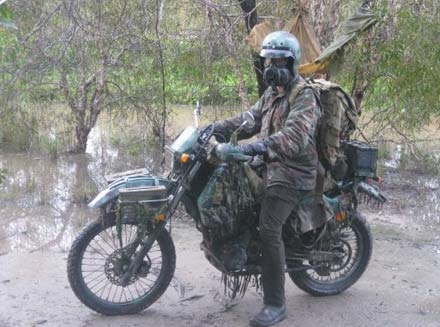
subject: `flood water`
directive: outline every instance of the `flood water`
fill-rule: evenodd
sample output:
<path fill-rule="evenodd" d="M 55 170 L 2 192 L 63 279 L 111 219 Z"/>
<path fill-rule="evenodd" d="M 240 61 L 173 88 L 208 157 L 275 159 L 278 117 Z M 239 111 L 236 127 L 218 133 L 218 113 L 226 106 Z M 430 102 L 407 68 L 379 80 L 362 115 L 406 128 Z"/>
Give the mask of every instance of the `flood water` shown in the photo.
<path fill-rule="evenodd" d="M 61 154 L 56 160 L 45 156 L 0 152 L 0 168 L 7 169 L 7 177 L 0 189 L 0 254 L 14 250 L 25 251 L 34 251 L 39 249 L 56 247 L 63 251 L 68 249 L 74 237 L 85 224 L 98 216 L 99 210 L 88 208 L 87 204 L 105 184 L 105 174 L 149 166 L 153 168 L 155 155 L 153 151 L 145 156 L 131 157 L 111 146 L 104 132 L 99 128 L 95 128 L 90 135 L 86 155 Z"/>
<path fill-rule="evenodd" d="M 55 160 L 47 156 L 0 152 L 0 167 L 7 170 L 7 177 L 0 189 L 0 255 L 12 251 L 35 251 L 40 249 L 53 248 L 67 251 L 74 237 L 85 224 L 98 216 L 99 211 L 88 208 L 87 204 L 105 185 L 104 175 L 131 169 L 147 167 L 153 171 L 159 157 L 157 152 L 148 149 L 143 153 L 132 157 L 112 146 L 104 127 L 97 127 L 91 132 L 86 153 L 82 155 L 62 154 Z M 428 228 L 440 229 L 440 181 L 438 177 L 409 174 L 402 175 L 395 169 L 400 159 L 400 154 L 398 149 L 391 161 L 383 163 L 391 170 L 386 171 L 384 189 L 390 201 L 384 209 L 384 213 L 389 208 L 400 208 L 403 219 L 409 219 Z M 185 118 L 181 123 L 191 121 L 192 111 L 188 111 Z"/>
<path fill-rule="evenodd" d="M 7 178 L 0 187 L 0 255 L 12 251 L 33 251 L 46 248 L 57 248 L 64 251 L 68 249 L 75 236 L 86 223 L 98 217 L 100 210 L 88 208 L 87 204 L 106 184 L 104 175 L 139 168 L 146 168 L 152 172 L 158 174 L 161 153 L 145 144 L 141 152 L 130 155 L 121 145 L 115 146 L 111 140 L 112 134 L 122 138 L 122 134 L 126 135 L 129 128 L 139 129 L 141 126 L 128 126 L 132 123 L 120 124 L 108 121 L 108 117 L 100 118 L 97 125 L 90 133 L 85 155 L 63 154 L 54 159 L 47 155 L 16 153 L 5 152 L 0 149 L 0 169 L 7 169 Z M 169 132 L 171 137 L 185 127 L 193 123 L 193 108 L 188 106 L 173 107 L 170 119 L 172 120 Z M 206 107 L 203 115 L 202 124 L 206 124 L 221 116 L 231 116 L 238 108 Z"/>

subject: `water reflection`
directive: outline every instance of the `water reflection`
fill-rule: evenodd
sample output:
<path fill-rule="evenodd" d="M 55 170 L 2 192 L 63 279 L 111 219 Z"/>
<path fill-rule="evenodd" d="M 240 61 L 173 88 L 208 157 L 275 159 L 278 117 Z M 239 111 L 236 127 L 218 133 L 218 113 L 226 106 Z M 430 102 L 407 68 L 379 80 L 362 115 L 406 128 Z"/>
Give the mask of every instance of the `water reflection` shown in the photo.
<path fill-rule="evenodd" d="M 149 156 L 147 162 L 141 158 L 133 158 L 122 153 L 110 145 L 108 138 L 98 127 L 92 132 L 89 141 L 86 154 L 82 155 L 65 154 L 55 159 L 46 157 L 9 153 L 0 153 L 0 167 L 8 171 L 6 180 L 0 187 L 0 253 L 16 250 L 22 250 L 31 251 L 43 248 L 56 247 L 62 250 L 68 250 L 75 234 L 89 221 L 98 217 L 99 210 L 88 209 L 87 204 L 105 184 L 105 175 L 111 172 L 122 171 L 135 168 L 143 167 L 147 164 L 154 164 L 153 156 Z"/>
<path fill-rule="evenodd" d="M 10 153 L 0 152 L 0 167 L 8 170 L 6 181 L 0 187 L 0 254 L 13 250 L 31 251 L 43 248 L 56 247 L 66 251 L 81 227 L 98 216 L 99 212 L 89 209 L 86 204 L 106 184 L 105 175 L 110 173 L 145 167 L 154 172 L 158 171 L 161 155 L 159 151 L 152 148 L 144 129 L 137 121 L 128 119 L 125 123 L 103 115 L 95 128 L 91 131 L 85 155 L 61 155 L 55 161 L 47 156 Z M 167 132 L 172 136 L 184 127 L 192 124 L 193 107 L 177 107 L 172 110 L 170 118 L 174 123 Z M 220 116 L 229 116 L 236 112 L 236 108 L 222 108 L 203 108 L 203 125 L 215 120 Z M 130 155 L 126 148 L 131 137 L 138 141 L 141 134 L 142 147 L 138 153 Z M 111 141 L 112 135 L 127 142 L 116 147 Z M 57 136 L 55 130 L 50 132 L 49 138 L 54 142 Z"/>
<path fill-rule="evenodd" d="M 399 168 L 400 164 L 401 164 L 402 152 L 402 147 L 399 143 L 394 150 L 395 151 L 391 151 L 391 154 L 389 159 L 383 161 L 384 166 L 392 168 Z"/>
<path fill-rule="evenodd" d="M 439 202 L 440 194 L 440 180 L 438 176 L 422 175 L 419 173 L 411 171 L 401 171 L 394 169 L 385 170 L 385 181 L 382 189 L 387 193 L 389 200 L 384 211 L 386 213 L 388 209 L 397 210 L 404 221 L 405 219 L 409 225 L 422 227 L 426 232 L 437 233 L 440 231 L 440 206 Z"/>
<path fill-rule="evenodd" d="M 96 192 L 96 187 L 89 175 L 88 167 L 90 159 L 86 156 L 63 156 L 56 160 L 13 154 L 0 154 L 0 160 L 3 168 L 7 169 L 8 175 L 1 189 L 0 200 L 0 251 L 7 251 L 18 249 L 31 250 L 43 247 L 58 246 L 65 250 L 71 240 L 71 234 L 77 232 L 78 228 L 90 219 L 94 218 L 97 214 L 88 210 L 84 202 L 91 194 Z"/>

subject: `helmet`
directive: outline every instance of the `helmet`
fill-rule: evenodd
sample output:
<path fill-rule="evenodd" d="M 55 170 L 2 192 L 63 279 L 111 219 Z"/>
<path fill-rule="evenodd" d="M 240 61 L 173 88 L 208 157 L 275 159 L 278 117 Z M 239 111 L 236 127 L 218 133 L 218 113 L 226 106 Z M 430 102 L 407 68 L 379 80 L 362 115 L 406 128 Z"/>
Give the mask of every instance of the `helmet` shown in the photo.
<path fill-rule="evenodd" d="M 299 42 L 295 36 L 288 32 L 284 31 L 277 31 L 272 33 L 271 33 L 265 37 L 262 43 L 261 50 L 259 54 L 261 58 L 291 58 L 291 63 L 288 69 L 291 70 L 292 75 L 295 76 L 298 72 L 300 62 L 301 58 L 301 51 Z"/>

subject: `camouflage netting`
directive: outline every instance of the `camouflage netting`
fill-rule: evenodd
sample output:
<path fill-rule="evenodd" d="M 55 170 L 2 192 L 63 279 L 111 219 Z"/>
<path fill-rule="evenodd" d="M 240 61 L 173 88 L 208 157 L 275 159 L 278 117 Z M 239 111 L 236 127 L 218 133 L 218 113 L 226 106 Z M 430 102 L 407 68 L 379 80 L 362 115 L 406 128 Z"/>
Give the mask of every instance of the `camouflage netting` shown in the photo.
<path fill-rule="evenodd" d="M 238 233 L 241 225 L 241 220 L 246 218 L 252 210 L 254 201 L 248 181 L 241 165 L 233 164 L 226 164 L 218 166 L 198 199 L 198 205 L 201 217 L 202 225 L 206 228 L 221 228 L 224 238 Z"/>

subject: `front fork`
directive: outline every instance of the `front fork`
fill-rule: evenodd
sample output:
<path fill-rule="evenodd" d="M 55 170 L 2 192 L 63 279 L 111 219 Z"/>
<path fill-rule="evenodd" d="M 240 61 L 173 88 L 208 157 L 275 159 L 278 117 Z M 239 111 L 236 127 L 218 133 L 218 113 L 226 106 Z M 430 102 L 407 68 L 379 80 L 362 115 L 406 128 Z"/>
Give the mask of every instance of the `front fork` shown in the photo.
<path fill-rule="evenodd" d="M 138 239 L 128 253 L 128 257 L 131 258 L 135 253 L 135 256 L 130 261 L 129 267 L 122 277 L 121 282 L 123 286 L 127 286 L 133 275 L 137 273 L 143 262 L 144 257 L 146 256 L 159 234 L 165 226 L 167 221 L 170 219 L 182 197 L 184 193 L 189 187 L 189 183 L 194 177 L 201 166 L 201 162 L 196 162 L 185 177 L 184 180 L 187 183 L 179 183 L 175 195 L 170 198 L 169 205 L 166 215 L 167 219 L 156 224 L 152 230 L 139 241 Z M 140 245 L 141 246 L 140 251 L 136 252 L 136 248 Z"/>
<path fill-rule="evenodd" d="M 136 240 L 128 254 L 128 257 L 130 257 L 134 254 L 134 258 L 130 260 L 129 266 L 124 274 L 121 279 L 121 283 L 124 287 L 128 285 L 133 276 L 137 273 L 143 262 L 144 257 L 147 255 L 162 229 L 165 228 L 165 223 L 162 222 L 159 224 L 146 235 L 141 239 Z M 136 249 L 140 244 L 140 250 L 136 253 Z M 134 253 L 131 253 L 133 250 Z"/>

